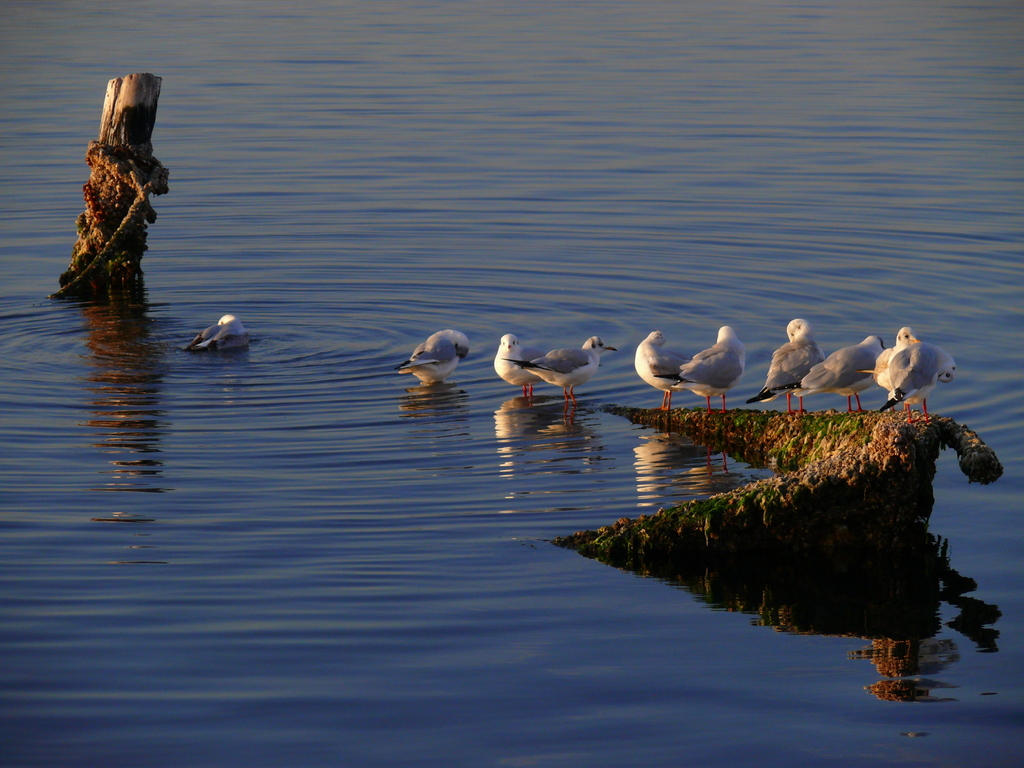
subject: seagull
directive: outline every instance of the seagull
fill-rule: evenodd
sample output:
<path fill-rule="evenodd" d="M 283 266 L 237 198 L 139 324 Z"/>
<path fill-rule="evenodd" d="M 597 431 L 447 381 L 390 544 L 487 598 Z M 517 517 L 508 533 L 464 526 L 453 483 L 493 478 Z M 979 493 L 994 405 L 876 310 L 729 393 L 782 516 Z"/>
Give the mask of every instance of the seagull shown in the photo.
<path fill-rule="evenodd" d="M 745 348 L 730 326 L 722 326 L 719 330 L 716 343 L 711 347 L 696 354 L 691 361 L 682 365 L 677 373 L 659 376 L 677 382 L 673 388 L 675 391 L 686 389 L 706 398 L 707 412 L 711 413 L 710 398 L 714 395 L 720 395 L 722 399 L 722 413 L 726 412 L 726 392 L 736 385 L 743 375 L 745 364 Z"/>
<path fill-rule="evenodd" d="M 791 396 L 796 395 L 800 401 L 800 413 L 804 412 L 802 399 L 805 392 L 799 386 L 800 381 L 807 375 L 812 367 L 824 360 L 824 355 L 813 338 L 811 325 L 805 320 L 797 318 L 790 321 L 787 327 L 788 342 L 779 347 L 773 354 L 764 388 L 756 395 L 745 402 L 768 402 L 784 392 L 787 398 L 787 413 L 791 413 Z"/>
<path fill-rule="evenodd" d="M 884 344 L 879 336 L 871 335 L 858 344 L 842 348 L 832 353 L 824 361 L 813 366 L 800 382 L 791 388 L 803 391 L 803 396 L 820 393 L 834 393 L 846 396 L 848 401 L 848 412 L 852 412 L 851 397 L 856 396 L 859 412 L 863 411 L 858 394 L 872 386 L 873 380 L 869 370 L 884 349 Z"/>
<path fill-rule="evenodd" d="M 888 369 L 890 360 L 894 354 L 912 344 L 919 343 L 911 327 L 902 327 L 897 334 L 894 348 L 884 349 L 876 359 L 873 370 L 870 370 L 876 383 L 887 391 L 891 390 Z"/>
<path fill-rule="evenodd" d="M 198 333 L 195 337 L 184 349 L 193 351 L 200 350 L 222 350 L 242 347 L 248 344 L 250 339 L 249 333 L 237 317 L 230 314 L 226 314 L 220 318 L 217 324 L 208 327 Z"/>
<path fill-rule="evenodd" d="M 956 366 L 953 357 L 937 346 L 926 342 L 920 342 L 910 345 L 895 353 L 890 359 L 888 369 L 891 388 L 888 401 L 878 410 L 884 411 L 902 402 L 910 422 L 915 421 L 910 404 L 921 403 L 925 422 L 930 422 L 926 401 L 928 396 L 942 377 L 943 382 L 952 380 Z"/>
<path fill-rule="evenodd" d="M 577 403 L 574 394 L 574 387 L 591 379 L 598 371 L 600 355 L 608 351 L 617 351 L 614 347 L 606 346 L 599 336 L 592 336 L 583 344 L 581 349 L 567 348 L 553 350 L 541 357 L 529 360 L 505 359 L 517 366 L 528 369 L 546 382 L 562 387 L 566 405 L 571 398 L 574 407 Z"/>
<path fill-rule="evenodd" d="M 433 334 L 417 347 L 408 359 L 395 368 L 401 373 L 411 373 L 427 385 L 443 382 L 445 378 L 453 372 L 462 358 L 466 357 L 469 351 L 469 342 L 467 337 L 459 331 L 447 329 Z"/>
<path fill-rule="evenodd" d="M 670 410 L 673 388 L 679 383 L 663 376 L 677 374 L 683 364 L 690 362 L 690 357 L 680 355 L 662 348 L 666 338 L 660 330 L 654 330 L 638 345 L 635 356 L 635 369 L 640 378 L 653 387 L 664 391 L 662 403 L 658 410 Z"/>
<path fill-rule="evenodd" d="M 513 361 L 527 361 L 542 357 L 544 353 L 539 349 L 531 347 L 522 347 L 514 334 L 506 334 L 501 338 L 494 362 L 494 369 L 500 377 L 510 384 L 523 386 L 523 397 L 532 396 L 534 383 L 542 380 L 531 371 L 518 365 Z"/>

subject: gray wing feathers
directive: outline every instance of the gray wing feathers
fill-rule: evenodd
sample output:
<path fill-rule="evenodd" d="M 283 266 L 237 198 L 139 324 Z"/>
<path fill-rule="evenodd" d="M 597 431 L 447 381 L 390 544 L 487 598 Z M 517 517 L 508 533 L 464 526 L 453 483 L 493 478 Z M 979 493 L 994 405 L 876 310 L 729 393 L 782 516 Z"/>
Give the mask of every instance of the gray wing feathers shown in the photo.
<path fill-rule="evenodd" d="M 938 351 L 932 345 L 914 344 L 893 356 L 890 362 L 890 369 L 891 385 L 893 390 L 898 389 L 905 393 L 910 393 L 932 384 L 939 371 L 939 358 Z"/>
<path fill-rule="evenodd" d="M 457 354 L 456 347 L 450 340 L 442 339 L 430 339 L 416 347 L 412 355 L 405 365 L 419 365 L 437 362 L 447 362 L 453 359 Z"/>
<path fill-rule="evenodd" d="M 814 366 L 801 382 L 802 389 L 844 388 L 870 377 L 871 373 L 863 373 L 859 371 L 873 369 L 876 355 L 872 349 L 861 347 L 850 347 L 839 350 L 821 363 Z"/>
<path fill-rule="evenodd" d="M 560 373 L 569 373 L 588 364 L 591 358 L 583 349 L 568 349 L 553 350 L 543 357 L 532 361 L 536 366 Z"/>
<path fill-rule="evenodd" d="M 774 389 L 798 382 L 806 376 L 812 367 L 824 360 L 824 356 L 817 344 L 809 344 L 797 342 L 788 342 L 777 349 L 773 354 L 765 388 Z"/>
<path fill-rule="evenodd" d="M 715 387 L 727 387 L 742 374 L 743 368 L 738 353 L 732 349 L 716 350 L 712 348 L 699 353 L 687 364 L 682 367 L 680 374 L 686 380 L 705 384 Z"/>
<path fill-rule="evenodd" d="M 692 361 L 691 358 L 683 356 L 667 351 L 651 349 L 646 356 L 646 360 L 647 364 L 654 375 L 667 375 L 678 374 L 682 366 Z"/>

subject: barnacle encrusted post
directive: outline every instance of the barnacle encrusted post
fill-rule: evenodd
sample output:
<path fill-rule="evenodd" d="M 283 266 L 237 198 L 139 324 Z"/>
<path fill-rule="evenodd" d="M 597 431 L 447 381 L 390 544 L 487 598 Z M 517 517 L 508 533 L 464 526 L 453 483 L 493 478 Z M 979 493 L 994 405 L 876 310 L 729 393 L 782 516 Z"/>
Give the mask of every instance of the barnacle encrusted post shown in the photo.
<path fill-rule="evenodd" d="M 816 412 L 802 415 L 776 412 L 740 410 L 709 414 L 699 409 L 664 412 L 619 408 L 611 410 L 635 421 L 685 433 L 697 443 L 725 451 L 758 466 L 772 465 L 779 473 L 736 490 L 662 510 L 655 515 L 625 518 L 596 531 L 583 531 L 553 540 L 557 544 L 620 567 L 638 570 L 674 559 L 729 553 L 825 554 L 853 550 L 890 555 L 918 551 L 927 539 L 927 523 L 933 503 L 932 488 L 936 459 L 942 446 L 956 450 L 961 468 L 971 481 L 993 483 L 1003 472 L 997 457 L 974 432 L 944 416 L 908 423 L 903 414 Z"/>
<path fill-rule="evenodd" d="M 151 137 L 155 122 L 161 79 L 151 74 L 141 73 L 111 80 L 107 87 L 98 139 L 89 143 L 85 161 L 91 168 L 89 181 L 83 187 L 85 210 L 76 220 L 78 239 L 73 248 L 70 265 L 60 278 L 60 290 L 51 297 L 95 298 L 138 295 L 144 286 L 140 261 L 146 249 L 146 227 L 157 219 L 149 197 L 168 192 L 168 171 L 152 154 Z"/>

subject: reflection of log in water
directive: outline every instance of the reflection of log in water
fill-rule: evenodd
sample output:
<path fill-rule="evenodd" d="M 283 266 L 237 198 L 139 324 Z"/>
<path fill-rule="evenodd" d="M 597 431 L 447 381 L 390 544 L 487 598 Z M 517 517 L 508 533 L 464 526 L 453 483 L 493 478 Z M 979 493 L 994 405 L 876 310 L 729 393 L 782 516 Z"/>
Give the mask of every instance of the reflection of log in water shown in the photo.
<path fill-rule="evenodd" d="M 743 410 L 708 414 L 701 410 L 679 410 L 667 413 L 621 408 L 612 410 L 637 422 L 686 433 L 697 442 L 726 451 L 754 465 L 773 465 L 781 474 L 702 501 L 693 501 L 633 520 L 625 518 L 596 531 L 581 531 L 554 542 L 615 565 L 639 568 L 664 560 L 719 552 L 834 553 L 853 550 L 893 554 L 912 551 L 924 544 L 933 499 L 931 486 L 937 455 L 943 446 L 955 449 L 961 468 L 971 481 L 989 483 L 1001 476 L 1002 468 L 994 453 L 973 432 L 945 417 L 910 424 L 900 415 L 869 413 L 840 414 L 833 411 L 803 415 Z"/>
<path fill-rule="evenodd" d="M 934 675 L 959 660 L 959 652 L 953 640 L 935 638 L 942 630 L 939 617 L 942 602 L 960 609 L 960 615 L 945 625 L 965 635 L 981 651 L 995 651 L 998 630 L 986 625 L 994 623 L 1001 615 L 998 608 L 963 594 L 978 588 L 974 580 L 964 577 L 949 565 L 946 544 L 930 536 L 927 548 L 915 555 L 893 559 L 834 561 L 796 558 L 770 561 L 747 555 L 725 555 L 637 570 L 642 575 L 658 578 L 679 586 L 714 607 L 753 615 L 755 624 L 791 633 L 869 639 L 871 647 L 851 653 L 851 658 L 872 661 L 880 675 L 887 678 Z M 888 679 L 868 688 L 880 698 L 925 701 L 937 700 L 928 693 L 943 683 Z"/>
<path fill-rule="evenodd" d="M 963 595 L 978 588 L 975 581 L 958 573 L 949 563 L 946 543 L 929 536 L 928 546 L 917 554 L 896 559 L 882 558 L 827 561 L 816 558 L 791 558 L 785 561 L 764 559 L 753 556 L 726 554 L 631 570 L 641 575 L 655 577 L 680 586 L 715 607 L 756 615 L 758 624 L 787 632 L 906 641 L 932 637 L 940 631 L 939 609 L 942 602 L 960 608 L 961 614 L 947 625 L 969 638 L 983 651 L 995 650 L 997 631 L 984 625 L 994 623 L 1001 614 L 997 608 Z"/>
<path fill-rule="evenodd" d="M 86 423 L 98 441 L 92 445 L 111 456 L 108 482 L 93 490 L 110 491 L 159 492 L 165 490 L 154 483 L 161 477 L 163 463 L 159 457 L 159 440 L 166 427 L 160 405 L 160 392 L 163 375 L 162 348 L 149 340 L 149 321 L 144 303 L 94 304 L 82 307 L 88 330 L 87 345 L 93 370 L 88 377 L 89 388 L 96 397 L 88 403 L 93 415 Z"/>

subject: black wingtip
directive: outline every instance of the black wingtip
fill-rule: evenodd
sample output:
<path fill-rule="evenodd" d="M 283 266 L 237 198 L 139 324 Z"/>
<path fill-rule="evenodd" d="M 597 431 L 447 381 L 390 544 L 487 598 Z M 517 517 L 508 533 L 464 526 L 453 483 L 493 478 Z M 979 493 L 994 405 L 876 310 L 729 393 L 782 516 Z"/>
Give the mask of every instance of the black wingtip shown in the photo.
<path fill-rule="evenodd" d="M 764 388 L 757 394 L 745 402 L 748 404 L 759 402 L 769 398 L 773 396 L 773 392 L 767 388 Z"/>
<path fill-rule="evenodd" d="M 890 398 L 879 410 L 880 412 L 891 408 L 905 399 L 906 395 L 901 389 L 896 389 L 894 392 L 894 397 Z"/>

